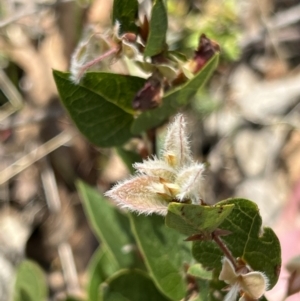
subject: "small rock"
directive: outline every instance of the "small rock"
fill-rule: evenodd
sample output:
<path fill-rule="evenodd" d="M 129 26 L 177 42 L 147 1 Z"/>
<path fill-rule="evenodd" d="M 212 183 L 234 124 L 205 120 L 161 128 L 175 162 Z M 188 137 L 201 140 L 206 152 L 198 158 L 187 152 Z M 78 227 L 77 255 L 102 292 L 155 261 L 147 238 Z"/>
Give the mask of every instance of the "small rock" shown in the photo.
<path fill-rule="evenodd" d="M 260 213 L 265 224 L 269 226 L 273 224 L 276 220 L 284 202 L 286 198 L 286 187 L 282 187 L 284 182 L 280 177 L 276 178 L 270 177 L 266 178 L 260 177 L 261 178 L 249 179 L 244 180 L 241 184 L 236 187 L 235 194 L 234 192 L 235 197 L 240 197 L 254 201 L 258 205 Z"/>
<path fill-rule="evenodd" d="M 272 118 L 285 115 L 288 110 L 297 104 L 300 94 L 300 74 L 296 74 L 290 77 L 286 77 L 276 80 L 256 82 L 249 74 L 250 71 L 240 70 L 237 70 L 233 76 L 231 82 L 232 91 L 232 96 L 235 102 L 240 108 L 244 116 L 248 119 L 263 123 L 269 122 Z"/>
<path fill-rule="evenodd" d="M 241 130 L 235 137 L 233 145 L 237 160 L 242 172 L 243 172 L 246 177 L 254 177 L 262 174 L 269 175 L 273 174 L 276 169 L 281 150 L 284 144 L 289 131 L 288 127 L 282 124 L 278 124 L 278 125 L 271 127 L 260 129 L 262 130 L 246 129 Z"/>
<path fill-rule="evenodd" d="M 239 132 L 235 137 L 234 142 L 234 149 L 238 163 L 245 176 L 249 177 L 253 177 L 262 173 L 265 169 L 269 153 L 269 146 L 270 136 L 266 131 L 258 131 L 250 129 L 244 129 Z"/>
<path fill-rule="evenodd" d="M 207 117 L 204 124 L 205 132 L 208 135 L 214 136 L 217 135 L 221 137 L 227 136 L 231 134 L 232 132 L 233 131 L 243 123 L 243 120 L 241 116 L 235 109 L 230 107 L 231 106 L 226 107 L 222 108 L 222 110 L 214 112 Z"/>

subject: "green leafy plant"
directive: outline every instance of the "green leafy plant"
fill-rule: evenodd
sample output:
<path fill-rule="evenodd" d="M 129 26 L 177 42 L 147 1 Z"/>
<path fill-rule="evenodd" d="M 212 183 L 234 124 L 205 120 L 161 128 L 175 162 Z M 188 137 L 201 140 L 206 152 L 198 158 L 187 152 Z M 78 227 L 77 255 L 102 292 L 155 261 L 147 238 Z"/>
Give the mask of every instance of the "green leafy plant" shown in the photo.
<path fill-rule="evenodd" d="M 20 265 L 17 272 L 17 276 L 14 293 L 14 301 L 37 301 L 46 300 L 48 294 L 48 290 L 46 282 L 46 277 L 42 269 L 34 262 L 29 260 L 24 260 Z"/>
<path fill-rule="evenodd" d="M 212 206 L 206 204 L 202 198 L 201 187 L 205 165 L 195 161 L 191 153 L 184 114 L 177 114 L 169 128 L 159 157 L 149 152 L 149 158 L 142 161 L 139 154 L 123 147 L 132 138 L 145 139 L 149 145 L 155 138 L 155 130 L 172 116 L 189 104 L 217 67 L 220 47 L 203 34 L 199 37 L 199 44 L 193 57 L 188 59 L 176 51 L 170 51 L 166 38 L 168 26 L 167 11 L 163 0 L 153 0 L 151 11 L 142 11 L 136 0 L 116 1 L 113 8 L 113 27 L 107 34 L 98 35 L 93 32 L 79 43 L 72 60 L 71 74 L 54 70 L 53 74 L 62 101 L 72 120 L 85 137 L 98 147 L 117 147 L 117 152 L 135 175 L 119 183 L 104 194 L 80 181 L 77 185 L 86 214 L 93 230 L 101 243 L 91 261 L 89 271 L 90 279 L 87 290 L 88 300 L 190 300 L 258 300 L 277 283 L 281 264 L 280 243 L 271 228 L 263 228 L 259 210 L 253 201 L 242 199 L 230 199 L 219 202 Z M 111 61 L 125 61 L 141 71 L 144 77 L 112 73 L 108 66 Z M 101 71 L 86 72 L 97 65 Z M 103 53 L 97 53 L 93 49 L 102 49 Z M 228 294 L 222 289 L 229 285 Z"/>

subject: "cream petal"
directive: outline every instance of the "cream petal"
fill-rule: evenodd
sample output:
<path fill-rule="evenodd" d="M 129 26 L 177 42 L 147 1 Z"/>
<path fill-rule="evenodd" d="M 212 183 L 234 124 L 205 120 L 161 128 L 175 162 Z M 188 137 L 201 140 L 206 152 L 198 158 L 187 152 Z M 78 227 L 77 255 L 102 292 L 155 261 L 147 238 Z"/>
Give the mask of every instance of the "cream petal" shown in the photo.
<path fill-rule="evenodd" d="M 161 183 L 150 183 L 149 188 L 151 191 L 163 197 L 163 198 L 167 200 L 171 200 L 173 196 L 172 195 L 170 191 L 166 185 Z"/>
<path fill-rule="evenodd" d="M 235 284 L 237 281 L 238 276 L 236 272 L 235 271 L 234 267 L 230 261 L 227 257 L 224 257 L 222 260 L 222 269 L 219 276 L 219 280 L 221 280 L 231 285 Z"/>
<path fill-rule="evenodd" d="M 159 179 L 155 177 L 145 175 L 143 176 L 138 176 L 130 179 L 118 184 L 104 194 L 114 200 L 118 205 L 131 211 L 134 211 L 139 213 L 148 214 L 156 213 L 162 215 L 167 215 L 167 208 L 169 203 L 154 190 L 151 186 L 151 184 L 160 184 Z"/>
<path fill-rule="evenodd" d="M 201 186 L 202 182 L 202 176 L 204 169 L 204 164 L 198 164 L 194 164 L 181 170 L 178 175 L 175 182 L 180 188 L 180 192 L 177 196 L 178 199 L 182 201 L 182 200 L 187 199 L 191 199 L 193 203 L 197 203 L 200 197 Z"/>
<path fill-rule="evenodd" d="M 162 178 L 166 181 L 169 182 L 173 182 L 176 176 L 176 172 L 175 169 L 168 165 L 166 162 L 159 160 L 155 157 L 153 159 L 149 159 L 142 162 L 144 163 L 136 163 L 132 166 L 139 172 L 145 174 L 149 176 L 154 176 Z"/>
<path fill-rule="evenodd" d="M 127 57 L 132 59 L 136 57 L 138 55 L 138 51 L 134 44 L 128 42 L 124 40 L 122 42 L 122 53 L 127 56 Z"/>
<path fill-rule="evenodd" d="M 171 183 L 165 183 L 164 185 L 165 187 L 168 191 L 170 195 L 171 197 L 172 195 L 172 198 L 176 197 L 180 190 L 180 187 L 178 185 Z"/>
<path fill-rule="evenodd" d="M 174 162 L 172 167 L 179 168 L 185 165 L 189 165 L 193 162 L 189 143 L 186 131 L 186 123 L 184 118 L 182 114 L 179 114 L 175 116 L 174 122 L 170 126 L 167 133 L 164 144 L 163 151 L 163 156 L 168 163 Z M 176 160 L 172 161 L 168 160 L 169 155 Z"/>
<path fill-rule="evenodd" d="M 250 272 L 246 274 L 242 275 L 240 275 L 240 286 L 243 291 L 252 298 L 254 299 L 258 299 L 264 294 L 267 289 L 268 284 L 268 280 L 266 276 L 263 273 L 254 271 L 256 272 Z"/>

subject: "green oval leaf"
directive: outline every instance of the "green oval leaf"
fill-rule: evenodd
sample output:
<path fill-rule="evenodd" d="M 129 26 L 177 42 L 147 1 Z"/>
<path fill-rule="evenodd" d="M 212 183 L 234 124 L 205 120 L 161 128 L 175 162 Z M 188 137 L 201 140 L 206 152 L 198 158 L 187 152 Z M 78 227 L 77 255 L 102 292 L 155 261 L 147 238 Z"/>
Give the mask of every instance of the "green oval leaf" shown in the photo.
<path fill-rule="evenodd" d="M 100 284 L 102 283 L 110 276 L 118 270 L 118 267 L 114 259 L 108 251 L 106 250 L 104 245 L 103 245 L 95 251 L 89 263 L 88 269 L 89 279 L 87 290 L 88 301 L 99 301 L 99 294 Z"/>
<path fill-rule="evenodd" d="M 113 11 L 113 23 L 115 24 L 117 20 L 120 24 L 120 34 L 130 32 L 136 33 L 137 31 L 137 27 L 135 23 L 137 17 L 138 11 L 138 1 L 136 0 L 114 0 Z"/>
<path fill-rule="evenodd" d="M 133 121 L 133 117 L 130 112 L 130 108 L 133 96 L 138 90 L 140 84 L 142 87 L 143 81 L 136 77 L 132 78 L 128 76 L 101 74 L 103 73 L 87 73 L 84 79 L 80 85 L 75 85 L 69 78 L 69 73 L 54 71 L 53 75 L 62 101 L 70 116 L 80 131 L 94 144 L 101 147 L 118 146 L 122 144 L 132 137 L 130 130 L 131 125 Z M 127 89 L 127 83 L 129 88 Z M 136 91 L 132 91 L 136 88 Z"/>
<path fill-rule="evenodd" d="M 126 246 L 134 245 L 134 240 L 129 231 L 129 222 L 126 216 L 122 214 L 114 207 L 97 191 L 88 185 L 82 182 L 78 182 L 77 186 L 82 199 L 84 208 L 92 229 L 101 242 L 104 244 L 112 259 L 118 267 L 130 267 L 135 265 L 136 258 L 135 257 L 135 253 L 126 251 Z"/>
<path fill-rule="evenodd" d="M 215 230 L 224 220 L 231 212 L 234 206 L 233 204 L 229 205 L 220 205 L 218 204 L 214 206 L 202 206 L 190 204 L 174 203 L 174 202 L 169 204 L 168 208 L 168 212 L 166 218 L 166 225 L 178 231 L 183 234 L 190 236 L 194 234 L 201 233 L 209 233 Z"/>
<path fill-rule="evenodd" d="M 143 87 L 145 83 L 145 79 L 139 77 L 117 74 L 101 72 L 88 72 L 84 77 L 79 85 L 98 95 L 104 98 L 105 100 L 114 104 L 126 112 L 134 115 L 134 111 L 132 107 L 132 102 L 137 92 Z"/>
<path fill-rule="evenodd" d="M 151 19 L 149 25 L 149 33 L 146 45 L 144 52 L 144 56 L 152 57 L 164 51 L 166 47 L 166 34 L 168 27 L 168 20 L 166 8 L 163 0 L 155 0 L 152 9 L 151 15 Z"/>
<path fill-rule="evenodd" d="M 232 232 L 232 234 L 221 238 L 232 253 L 235 258 L 240 257 L 255 271 L 263 271 L 269 280 L 269 290 L 275 285 L 278 279 L 281 265 L 281 250 L 279 240 L 271 228 L 261 228 L 262 224 L 262 220 L 257 205 L 251 201 L 243 199 L 230 199 L 217 203 L 220 205 L 234 204 L 235 205 L 231 213 L 220 226 L 221 229 L 227 230 Z M 202 242 L 194 242 L 192 251 L 195 258 L 198 261 L 205 267 L 209 269 L 217 268 L 221 269 L 221 259 L 223 255 L 217 246 L 214 242 L 200 241 Z"/>
<path fill-rule="evenodd" d="M 118 300 L 131 301 L 167 301 L 169 300 L 158 291 L 148 274 L 142 271 L 138 270 L 122 270 L 117 273 L 107 280 L 105 284 L 101 286 L 102 294 L 102 301 L 114 301 Z"/>
<path fill-rule="evenodd" d="M 24 260 L 20 265 L 17 271 L 17 275 L 15 287 L 15 292 L 14 301 L 43 301 L 47 300 L 48 296 L 48 290 L 46 282 L 46 278 L 44 273 L 42 269 L 34 262 L 30 260 Z"/>
<path fill-rule="evenodd" d="M 137 134 L 157 126 L 163 122 L 170 116 L 176 113 L 178 110 L 180 108 L 187 105 L 191 99 L 204 84 L 211 75 L 217 66 L 218 62 L 219 55 L 217 53 L 194 77 L 183 85 L 176 88 L 168 93 L 163 97 L 161 106 L 158 107 L 152 110 L 149 110 L 142 113 L 135 119 L 132 125 L 132 133 Z"/>
<path fill-rule="evenodd" d="M 187 291 L 187 284 L 184 278 L 184 263 L 190 263 L 192 260 L 188 242 L 183 241 L 184 237 L 172 229 L 168 228 L 164 225 L 164 219 L 160 216 L 153 215 L 149 216 L 137 215 L 131 214 L 131 224 L 132 230 L 135 236 L 146 263 L 146 265 L 157 287 L 168 297 L 172 300 L 181 300 L 185 295 Z"/>

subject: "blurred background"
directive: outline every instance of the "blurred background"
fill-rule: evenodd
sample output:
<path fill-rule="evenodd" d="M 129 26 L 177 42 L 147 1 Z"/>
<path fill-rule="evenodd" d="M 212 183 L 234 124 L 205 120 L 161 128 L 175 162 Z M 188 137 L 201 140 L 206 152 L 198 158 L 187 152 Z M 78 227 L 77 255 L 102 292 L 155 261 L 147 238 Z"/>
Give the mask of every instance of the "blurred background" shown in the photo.
<path fill-rule="evenodd" d="M 113 149 L 98 149 L 88 143 L 72 124 L 60 102 L 52 75 L 52 69 L 67 71 L 73 51 L 89 26 L 96 26 L 101 33 L 111 27 L 111 14 L 112 0 L 1 0 L 0 8 L 0 301 L 7 301 L 13 288 L 13 279 L 19 263 L 25 258 L 33 259 L 45 272 L 49 293 L 49 300 L 63 300 L 67 294 L 84 299 L 87 265 L 98 244 L 90 229 L 75 187 L 76 179 L 80 178 L 104 192 L 114 183 L 125 178 L 129 172 Z M 199 34 L 204 33 L 221 46 L 221 60 L 218 69 L 205 88 L 200 91 L 185 111 L 189 123 L 193 152 L 198 160 L 210 163 L 205 178 L 204 200 L 211 204 L 233 196 L 247 198 L 257 202 L 265 225 L 273 227 L 281 241 L 283 252 L 283 265 L 300 253 L 300 228 L 299 219 L 300 191 L 300 5 L 298 0 L 208 0 L 168 0 L 169 22 L 168 40 L 172 49 L 181 51 L 191 58 L 198 44 Z M 279 301 L 286 289 L 288 275 L 284 268 L 279 283 L 268 295 L 269 300 Z M 122 64 L 116 63 L 111 66 L 113 72 L 123 72 Z"/>

